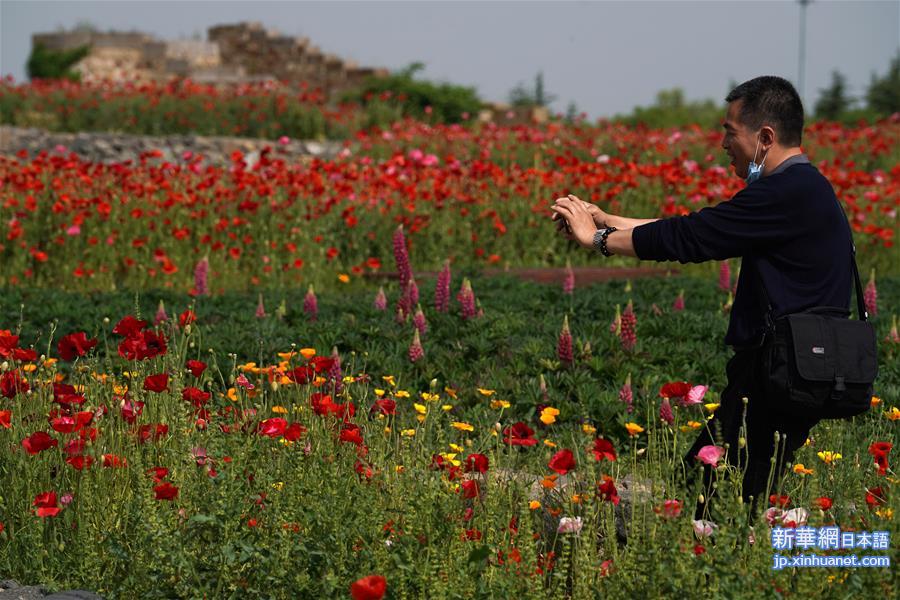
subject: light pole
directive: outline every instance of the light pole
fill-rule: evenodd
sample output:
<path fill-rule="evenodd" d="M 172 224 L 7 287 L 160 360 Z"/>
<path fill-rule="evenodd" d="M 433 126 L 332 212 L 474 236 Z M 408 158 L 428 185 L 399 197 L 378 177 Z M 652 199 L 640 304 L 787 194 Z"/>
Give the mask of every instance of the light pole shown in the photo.
<path fill-rule="evenodd" d="M 802 102 L 804 98 L 805 74 L 805 57 L 806 35 L 806 8 L 813 0 L 797 0 L 800 5 L 799 35 L 798 72 L 798 92 Z"/>

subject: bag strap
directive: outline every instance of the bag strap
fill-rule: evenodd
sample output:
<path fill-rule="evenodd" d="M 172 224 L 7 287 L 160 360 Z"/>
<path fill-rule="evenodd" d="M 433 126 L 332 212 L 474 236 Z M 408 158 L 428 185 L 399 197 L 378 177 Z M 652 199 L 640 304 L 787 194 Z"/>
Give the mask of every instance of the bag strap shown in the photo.
<path fill-rule="evenodd" d="M 843 207 L 835 196 L 836 202 L 842 213 L 848 226 L 851 244 L 851 250 L 850 254 L 853 278 L 854 282 L 858 317 L 860 321 L 868 322 L 868 313 L 865 307 L 863 292 L 856 259 L 856 248 L 849 220 Z M 755 263 L 756 278 L 762 293 L 762 297 L 766 307 L 766 314 L 765 314 L 767 330 L 771 330 L 774 326 L 775 317 L 773 308 L 762 277 L 759 267 Z"/>

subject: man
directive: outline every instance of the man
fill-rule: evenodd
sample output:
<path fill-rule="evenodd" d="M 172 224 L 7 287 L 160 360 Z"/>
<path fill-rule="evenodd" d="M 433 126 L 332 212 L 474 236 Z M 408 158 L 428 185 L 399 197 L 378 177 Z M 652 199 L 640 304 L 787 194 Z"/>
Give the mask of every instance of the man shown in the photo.
<path fill-rule="evenodd" d="M 601 249 L 604 255 L 623 255 L 658 261 L 698 262 L 741 257 L 741 269 L 725 342 L 736 350 L 726 366 L 728 383 L 721 395 L 721 406 L 684 458 L 685 465 L 692 470 L 699 450 L 706 445 L 725 445 L 728 462 L 743 471 L 742 494 L 754 517 L 759 502 L 765 503 L 785 468 L 819 419 L 814 413 L 802 419 L 782 417 L 758 390 L 759 347 L 765 326 L 766 302 L 759 285 L 763 284 L 776 317 L 818 306 L 849 307 L 851 283 L 851 237 L 847 220 L 827 179 L 811 164 L 800 148 L 803 125 L 803 105 L 793 86 L 782 78 L 764 75 L 741 84 L 725 98 L 728 105 L 722 145 L 737 175 L 749 184 L 729 200 L 684 216 L 664 219 L 632 219 L 609 214 L 573 196 L 555 200 L 553 219 L 565 219 L 567 236 L 584 247 Z M 695 518 L 702 518 L 710 505 L 712 469 L 704 466 L 705 500 L 698 501 Z M 767 486 L 773 458 L 775 454 L 773 483 Z"/>

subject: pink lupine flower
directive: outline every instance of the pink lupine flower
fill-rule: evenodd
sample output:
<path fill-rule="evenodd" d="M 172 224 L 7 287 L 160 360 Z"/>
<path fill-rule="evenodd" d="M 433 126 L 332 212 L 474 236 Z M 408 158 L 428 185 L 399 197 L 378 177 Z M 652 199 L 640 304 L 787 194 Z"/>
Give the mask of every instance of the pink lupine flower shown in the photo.
<path fill-rule="evenodd" d="M 444 261 L 444 265 L 438 276 L 435 292 L 435 309 L 440 312 L 447 312 L 449 309 L 451 277 L 450 266 L 450 261 L 448 259 Z"/>
<path fill-rule="evenodd" d="M 424 350 L 421 343 L 418 330 L 415 330 L 413 340 L 409 348 L 408 354 L 410 361 L 414 363 L 424 357 Z"/>
<path fill-rule="evenodd" d="M 674 416 L 673 411 L 668 398 L 663 398 L 659 410 L 659 416 L 661 420 L 665 422 L 671 427 L 674 423 Z"/>
<path fill-rule="evenodd" d="M 335 395 L 340 394 L 342 390 L 343 382 L 343 376 L 340 356 L 336 347 L 333 347 L 331 355 L 332 361 L 332 365 L 328 373 L 328 377 L 333 383 Z"/>
<path fill-rule="evenodd" d="M 575 283 L 574 273 L 569 260 L 567 261 L 563 283 L 563 293 L 571 295 L 574 291 Z"/>
<path fill-rule="evenodd" d="M 683 311 L 685 307 L 684 290 L 680 290 L 679 294 L 673 303 L 672 307 L 674 311 Z"/>
<path fill-rule="evenodd" d="M 163 300 L 160 300 L 153 324 L 157 325 L 160 323 L 168 320 L 168 317 L 166 313 Z"/>
<path fill-rule="evenodd" d="M 457 296 L 457 301 L 460 302 L 462 318 L 466 320 L 476 317 L 476 301 L 475 296 L 468 278 L 465 278 L 463 282 L 460 290 Z"/>
<path fill-rule="evenodd" d="M 194 290 L 196 294 L 202 296 L 209 295 L 208 281 L 209 263 L 208 257 L 204 257 L 196 264 L 194 272 Z"/>
<path fill-rule="evenodd" d="M 609 329 L 610 333 L 614 335 L 619 336 L 621 328 L 621 309 L 620 305 L 616 305 L 616 313 L 613 320 L 610 324 Z"/>
<path fill-rule="evenodd" d="M 624 384 L 620 389 L 618 394 L 619 400 L 626 404 L 626 413 L 633 413 L 633 396 L 631 374 L 629 373 Z"/>
<path fill-rule="evenodd" d="M 723 458 L 725 451 L 723 447 L 712 445 L 706 445 L 700 449 L 696 456 L 697 459 L 704 463 L 714 467 L 717 466 L 718 462 Z"/>
<path fill-rule="evenodd" d="M 317 319 L 318 310 L 317 299 L 312 285 L 310 285 L 304 300 L 303 309 L 309 317 L 311 321 L 316 321 Z"/>
<path fill-rule="evenodd" d="M 900 332 L 898 329 L 897 319 L 896 315 L 892 315 L 892 325 L 888 335 L 884 341 L 894 344 L 900 344 Z"/>
<path fill-rule="evenodd" d="M 406 323 L 408 316 L 402 305 L 398 302 L 396 309 L 395 318 L 395 322 L 399 324 Z"/>
<path fill-rule="evenodd" d="M 266 316 L 266 312 L 264 306 L 262 294 L 260 293 L 258 297 L 258 302 L 255 313 L 255 318 L 263 318 Z"/>
<path fill-rule="evenodd" d="M 413 323 L 415 327 L 422 336 L 427 332 L 428 327 L 426 319 L 421 307 L 421 305 L 417 305 L 417 309 L 414 315 L 413 319 Z"/>
<path fill-rule="evenodd" d="M 573 342 L 569 327 L 567 315 L 565 316 L 563 326 L 559 334 L 557 346 L 557 354 L 560 361 L 566 365 L 571 365 L 574 361 L 573 346 Z"/>
<path fill-rule="evenodd" d="M 412 312 L 412 308 L 416 306 L 419 302 L 419 290 L 415 280 L 411 278 L 407 284 L 406 293 L 407 300 L 406 301 L 406 307 L 409 309 L 408 312 Z"/>
<path fill-rule="evenodd" d="M 877 316 L 877 292 L 875 278 L 875 269 L 871 269 L 870 278 L 863 293 L 865 308 L 869 316 L 872 317 Z"/>
<path fill-rule="evenodd" d="M 374 305 L 375 309 L 381 311 L 385 311 L 387 306 L 387 299 L 384 291 L 383 286 L 379 288 L 378 292 L 375 297 L 374 301 Z"/>
<path fill-rule="evenodd" d="M 731 278 L 730 265 L 728 260 L 720 262 L 719 278 L 718 287 L 723 291 L 727 292 L 731 290 Z"/>
<path fill-rule="evenodd" d="M 406 290 L 409 281 L 412 277 L 411 269 L 406 241 L 402 225 L 399 225 L 395 231 L 393 238 L 393 246 L 395 261 L 397 266 L 399 277 L 401 290 Z"/>
<path fill-rule="evenodd" d="M 633 305 L 631 299 L 621 315 L 620 336 L 621 343 L 624 350 L 629 351 L 635 347 L 637 341 L 636 330 L 637 320 L 633 309 Z"/>

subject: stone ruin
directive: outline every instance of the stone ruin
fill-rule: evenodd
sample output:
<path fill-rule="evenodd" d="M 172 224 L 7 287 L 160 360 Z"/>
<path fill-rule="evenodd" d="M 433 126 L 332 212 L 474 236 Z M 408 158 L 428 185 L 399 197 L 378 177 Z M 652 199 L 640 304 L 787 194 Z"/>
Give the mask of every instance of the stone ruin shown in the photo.
<path fill-rule="evenodd" d="M 242 23 L 209 27 L 207 41 L 197 40 L 162 41 L 142 32 L 102 32 L 85 29 L 52 33 L 37 33 L 32 36 L 33 47 L 40 44 L 51 50 L 62 51 L 88 45 L 90 53 L 73 67 L 81 76 L 83 81 L 160 82 L 181 77 L 202 83 L 219 84 L 235 84 L 277 80 L 290 84 L 306 84 L 309 89 L 321 89 L 326 97 L 361 84 L 368 76 L 385 76 L 389 72 L 384 68 L 361 67 L 354 62 L 332 54 L 325 53 L 306 38 L 287 36 L 265 28 L 259 23 Z"/>

